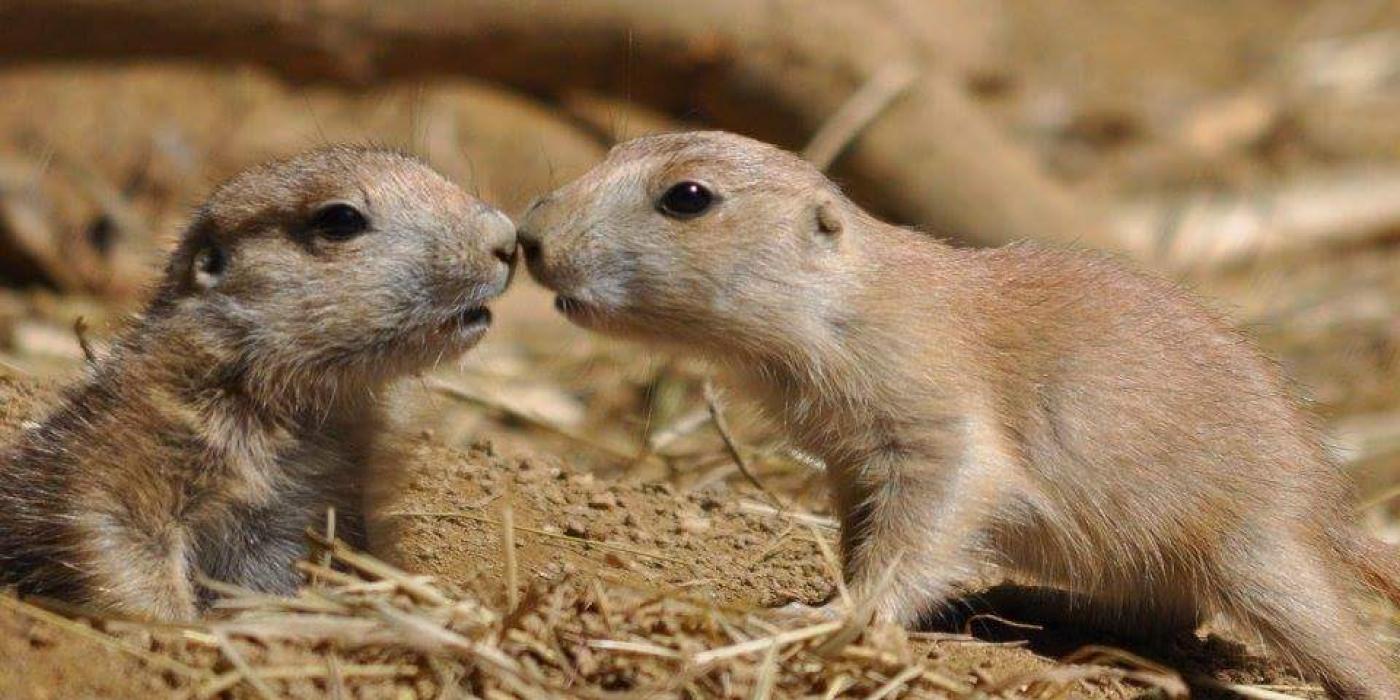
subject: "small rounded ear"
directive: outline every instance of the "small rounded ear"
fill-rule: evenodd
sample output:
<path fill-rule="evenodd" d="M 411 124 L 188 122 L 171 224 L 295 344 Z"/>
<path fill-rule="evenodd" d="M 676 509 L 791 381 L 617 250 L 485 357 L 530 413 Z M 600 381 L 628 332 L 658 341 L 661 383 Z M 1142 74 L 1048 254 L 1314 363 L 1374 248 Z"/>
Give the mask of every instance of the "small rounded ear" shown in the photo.
<path fill-rule="evenodd" d="M 206 290 L 214 288 L 222 281 L 228 266 L 228 256 L 222 247 L 211 241 L 195 253 L 192 263 L 191 277 L 197 289 Z"/>
<path fill-rule="evenodd" d="M 824 198 L 817 203 L 815 210 L 815 220 L 818 233 L 828 238 L 835 239 L 841 234 L 845 226 L 844 214 L 836 201 Z"/>

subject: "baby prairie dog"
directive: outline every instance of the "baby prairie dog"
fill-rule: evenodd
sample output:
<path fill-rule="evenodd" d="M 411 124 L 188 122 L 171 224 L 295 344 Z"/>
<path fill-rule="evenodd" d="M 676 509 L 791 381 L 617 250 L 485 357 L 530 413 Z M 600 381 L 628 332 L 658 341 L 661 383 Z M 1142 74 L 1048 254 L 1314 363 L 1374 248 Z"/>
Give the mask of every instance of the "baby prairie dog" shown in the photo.
<path fill-rule="evenodd" d="M 513 270 L 515 227 L 505 215 L 475 200 L 413 157 L 382 150 L 330 147 L 246 170 L 216 189 L 185 230 L 149 306 L 42 424 L 27 431 L 0 460 L 0 578 L 26 592 L 46 594 L 125 614 L 177 620 L 193 618 L 209 601 L 197 581 L 200 575 L 265 592 L 291 593 L 299 580 L 292 563 L 304 553 L 305 527 L 323 522 L 328 506 L 336 509 L 340 537 L 363 537 L 362 497 L 383 421 L 379 397 L 391 381 L 476 345 L 492 320 L 484 304 L 504 290 Z"/>
<path fill-rule="evenodd" d="M 1254 628 L 1339 698 L 1400 698 L 1396 680 L 1359 629 L 1347 595 L 1363 581 L 1396 597 L 1397 556 L 1350 525 L 1345 479 L 1325 455 L 1314 423 L 1291 397 L 1276 366 L 1183 291 L 1164 281 L 1130 271 L 1101 255 L 1023 245 L 989 250 L 957 249 L 920 233 L 880 222 L 846 199 L 829 180 L 793 154 L 735 135 L 711 132 L 648 136 L 619 145 L 594 170 L 532 204 L 518 232 L 533 276 L 558 294 L 557 307 L 578 326 L 701 353 L 736 373 L 786 426 L 798 446 L 824 459 L 840 527 L 847 586 L 883 620 L 909 625 L 947 599 L 984 564 L 1001 565 L 1076 593 L 1086 615 L 1120 630 L 1163 633 L 1194 629 L 1211 611 L 1223 611 Z"/>

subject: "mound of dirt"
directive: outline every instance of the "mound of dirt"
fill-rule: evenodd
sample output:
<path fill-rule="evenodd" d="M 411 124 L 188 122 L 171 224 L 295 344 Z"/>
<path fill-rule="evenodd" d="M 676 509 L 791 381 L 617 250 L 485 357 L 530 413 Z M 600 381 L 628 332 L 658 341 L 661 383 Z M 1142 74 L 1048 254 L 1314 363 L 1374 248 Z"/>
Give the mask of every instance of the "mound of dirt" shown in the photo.
<path fill-rule="evenodd" d="M 1014 697 L 1028 684 L 1085 676 L 1064 686 L 1077 698 L 1136 698 L 1145 687 L 1099 667 L 1061 665 L 1054 660 L 1082 644 L 1106 641 L 1068 631 L 1038 630 L 991 616 L 972 626 L 977 638 L 955 630 L 911 634 L 894 628 L 869 629 L 838 658 L 827 660 L 800 643 L 765 662 L 762 644 L 732 659 L 743 664 L 702 673 L 685 660 L 735 642 L 811 628 L 815 621 L 784 616 L 766 608 L 792 601 L 819 602 L 832 592 L 835 571 L 817 541 L 833 546 L 835 533 L 823 520 L 763 509 L 758 494 L 729 491 L 679 493 L 665 484 L 603 481 L 550 456 L 504 457 L 484 440 L 466 451 L 451 450 L 422 435 L 404 444 L 400 492 L 385 508 L 394 545 L 379 554 L 407 571 L 432 577 L 397 580 L 359 555 L 344 554 L 340 561 L 376 584 L 334 572 L 294 602 L 235 597 L 229 607 L 246 609 L 185 630 L 112 620 L 70 620 L 7 597 L 0 608 L 0 697 L 148 697 L 173 691 L 257 696 L 238 664 L 259 668 L 264 688 L 294 697 L 320 697 L 339 683 L 359 697 L 430 697 L 452 684 L 529 696 L 537 691 L 470 675 L 486 661 L 447 667 L 422 631 L 377 642 L 386 631 L 354 616 L 368 609 L 401 621 L 413 614 L 439 619 L 408 604 L 437 596 L 452 602 L 443 628 L 432 634 L 489 640 L 520 673 L 586 695 L 622 690 L 745 697 L 767 682 L 783 694 L 798 692 L 865 694 L 889 685 L 889 693 L 947 693 L 938 683 L 972 692 L 1000 687 Z M 1189 669 L 1208 669 L 1226 659 L 1225 677 L 1242 682 L 1279 682 L 1281 674 L 1225 643 L 1190 641 L 1168 659 Z M 9 439 L 23 421 L 37 418 L 54 391 L 21 379 L 0 378 L 0 439 Z M 514 573 L 505 554 L 506 522 L 512 522 Z M 343 629 L 364 627 L 363 639 L 347 639 Z M 1076 659 L 1101 662 L 1111 658 L 1098 653 Z M 301 633 L 314 617 L 319 633 Z"/>

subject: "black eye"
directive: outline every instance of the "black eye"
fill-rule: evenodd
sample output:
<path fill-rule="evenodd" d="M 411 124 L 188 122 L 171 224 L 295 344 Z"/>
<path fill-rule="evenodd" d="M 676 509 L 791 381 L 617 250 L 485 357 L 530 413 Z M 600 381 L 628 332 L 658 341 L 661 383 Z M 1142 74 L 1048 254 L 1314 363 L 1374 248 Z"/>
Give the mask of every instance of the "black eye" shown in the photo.
<path fill-rule="evenodd" d="M 713 204 L 715 197 L 707 187 L 699 183 L 691 181 L 686 181 L 677 184 L 668 189 L 662 196 L 658 203 L 658 208 L 663 214 L 680 219 L 695 217 L 707 211 Z"/>
<path fill-rule="evenodd" d="M 215 276 L 223 275 L 227 268 L 227 258 L 222 248 L 217 246 L 211 246 L 200 253 L 196 259 L 198 269 L 206 275 Z"/>
<path fill-rule="evenodd" d="M 352 205 L 340 201 L 322 206 L 312 216 L 308 226 L 317 234 L 331 240 L 348 240 L 366 231 L 369 227 L 369 223 L 365 216 Z"/>

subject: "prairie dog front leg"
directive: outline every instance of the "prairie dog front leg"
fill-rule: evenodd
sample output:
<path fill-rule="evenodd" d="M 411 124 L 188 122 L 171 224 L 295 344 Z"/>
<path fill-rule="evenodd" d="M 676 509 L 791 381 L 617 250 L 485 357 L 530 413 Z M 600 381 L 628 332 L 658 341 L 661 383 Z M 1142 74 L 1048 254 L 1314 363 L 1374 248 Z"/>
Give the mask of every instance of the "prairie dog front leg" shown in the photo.
<path fill-rule="evenodd" d="M 976 442 L 959 441 L 948 451 L 879 454 L 854 472 L 838 467 L 829 471 L 834 504 L 841 522 L 844 576 L 855 606 L 868 605 L 876 620 L 911 625 L 922 613 L 953 595 L 959 583 L 973 577 L 993 518 L 1014 484 L 1006 457 Z"/>
<path fill-rule="evenodd" d="M 195 619 L 197 613 L 196 596 L 192 578 L 191 553 L 188 533 L 173 520 L 158 526 L 140 529 L 128 527 L 112 517 L 91 518 L 86 528 L 89 566 L 84 572 L 90 588 L 102 592 L 101 599 L 107 607 L 119 612 L 157 620 L 186 621 Z"/>

